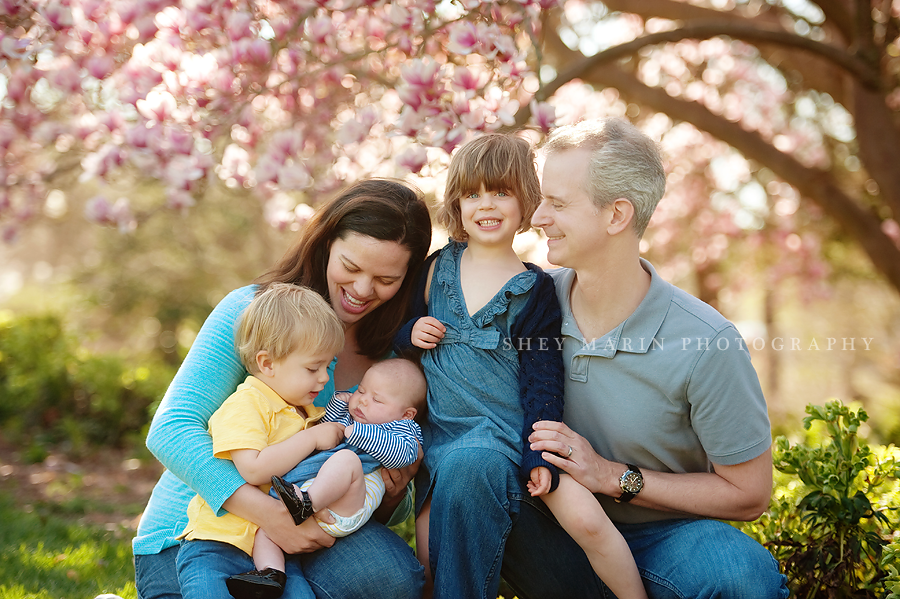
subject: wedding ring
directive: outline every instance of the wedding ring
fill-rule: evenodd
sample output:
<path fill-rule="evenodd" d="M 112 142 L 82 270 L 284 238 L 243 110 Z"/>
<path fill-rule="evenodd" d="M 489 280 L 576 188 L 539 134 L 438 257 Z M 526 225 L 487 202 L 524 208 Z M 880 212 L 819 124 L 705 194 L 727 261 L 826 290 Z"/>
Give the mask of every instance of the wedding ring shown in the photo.
<path fill-rule="evenodd" d="M 568 449 L 568 454 L 567 452 L 566 458 L 570 458 L 573 453 L 573 448 L 569 444 Z"/>

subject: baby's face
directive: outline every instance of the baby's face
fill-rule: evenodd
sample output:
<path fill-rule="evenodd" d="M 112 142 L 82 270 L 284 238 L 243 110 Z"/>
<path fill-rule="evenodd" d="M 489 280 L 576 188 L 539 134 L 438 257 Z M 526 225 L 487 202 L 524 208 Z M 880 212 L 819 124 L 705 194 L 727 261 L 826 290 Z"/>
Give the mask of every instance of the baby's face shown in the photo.
<path fill-rule="evenodd" d="M 390 373 L 380 372 L 378 368 L 370 368 L 365 374 L 357 389 L 348 400 L 348 409 L 351 417 L 355 422 L 375 424 L 381 424 L 402 419 L 412 419 L 417 411 L 412 407 L 413 399 L 410 392 L 405 388 L 402 380 L 391 377 Z"/>

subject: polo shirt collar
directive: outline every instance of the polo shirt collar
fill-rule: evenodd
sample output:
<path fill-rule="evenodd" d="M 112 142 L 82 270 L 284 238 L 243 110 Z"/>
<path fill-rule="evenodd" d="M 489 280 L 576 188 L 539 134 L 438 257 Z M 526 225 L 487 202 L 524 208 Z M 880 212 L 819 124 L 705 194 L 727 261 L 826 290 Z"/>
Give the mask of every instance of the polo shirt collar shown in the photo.
<path fill-rule="evenodd" d="M 250 374 L 245 380 L 245 384 L 260 392 L 266 399 L 275 413 L 286 409 L 302 416 L 299 410 L 285 401 L 269 386 L 259 379 Z M 312 405 L 302 407 L 307 415 L 306 421 L 309 423 L 316 422 L 325 416 L 325 408 Z"/>
<path fill-rule="evenodd" d="M 648 261 L 641 257 L 640 262 L 645 271 L 650 274 L 651 280 L 648 291 L 635 311 L 612 331 L 590 343 L 586 343 L 572 313 L 570 297 L 571 289 L 575 279 L 575 271 L 570 269 L 564 275 L 559 282 L 562 290 L 561 302 L 563 313 L 562 334 L 581 341 L 583 346 L 576 354 L 612 358 L 618 351 L 637 354 L 646 353 L 653 345 L 652 341 L 659 331 L 664 321 L 674 294 L 674 287 L 663 280 Z"/>

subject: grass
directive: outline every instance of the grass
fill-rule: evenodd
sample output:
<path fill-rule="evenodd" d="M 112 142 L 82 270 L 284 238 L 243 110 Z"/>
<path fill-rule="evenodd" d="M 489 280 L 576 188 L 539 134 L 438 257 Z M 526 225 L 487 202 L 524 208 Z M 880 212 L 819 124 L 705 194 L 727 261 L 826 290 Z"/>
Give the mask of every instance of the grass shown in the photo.
<path fill-rule="evenodd" d="M 0 599 L 89 599 L 104 593 L 116 594 L 125 599 L 137 599 L 133 581 L 134 575 L 130 543 L 134 532 L 122 526 L 87 524 L 82 517 L 89 511 L 107 511 L 109 507 L 88 505 L 81 499 L 57 503 L 40 502 L 18 506 L 10 495 L 0 492 Z"/>

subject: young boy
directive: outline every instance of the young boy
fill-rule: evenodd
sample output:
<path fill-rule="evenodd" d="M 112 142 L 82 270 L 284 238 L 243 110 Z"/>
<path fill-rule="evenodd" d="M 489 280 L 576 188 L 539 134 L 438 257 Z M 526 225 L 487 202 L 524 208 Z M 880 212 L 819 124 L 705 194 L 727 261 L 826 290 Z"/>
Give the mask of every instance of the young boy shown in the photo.
<path fill-rule="evenodd" d="M 288 284 L 273 284 L 255 297 L 244 313 L 238 333 L 239 353 L 250 375 L 210 418 L 209 425 L 216 457 L 232 460 L 245 480 L 266 490 L 272 477 L 283 475 L 318 450 L 331 450 L 356 429 L 334 422 L 322 422 L 327 410 L 311 405 L 328 380 L 328 367 L 343 343 L 343 326 L 323 297 L 306 288 Z M 285 562 L 283 552 L 254 524 L 228 513 L 218 518 L 198 495 L 188 507 L 189 522 L 183 534 L 184 541 L 177 563 L 184 599 L 226 597 L 226 590 L 236 597 L 280 597 L 286 588 Z M 359 457 L 347 450 L 333 454 L 338 459 L 321 464 L 322 479 L 308 491 L 317 509 L 330 508 L 337 518 L 355 516 L 364 506 L 366 480 Z M 413 405 L 419 395 L 424 402 L 425 382 L 415 364 L 405 361 L 403 365 L 377 365 L 371 369 L 395 369 L 405 374 L 392 379 L 393 385 L 381 394 L 386 405 L 403 405 L 409 408 L 390 410 L 388 416 L 412 419 L 418 409 Z M 219 559 L 231 564 L 247 563 L 247 555 L 253 555 L 256 570 L 224 580 L 212 578 L 203 562 Z M 364 393 L 346 405 L 364 415 L 369 413 Z M 372 511 L 358 518 L 362 526 Z M 296 588 L 298 596 L 305 585 L 298 581 Z M 381 497 L 369 501 L 376 507 Z"/>

